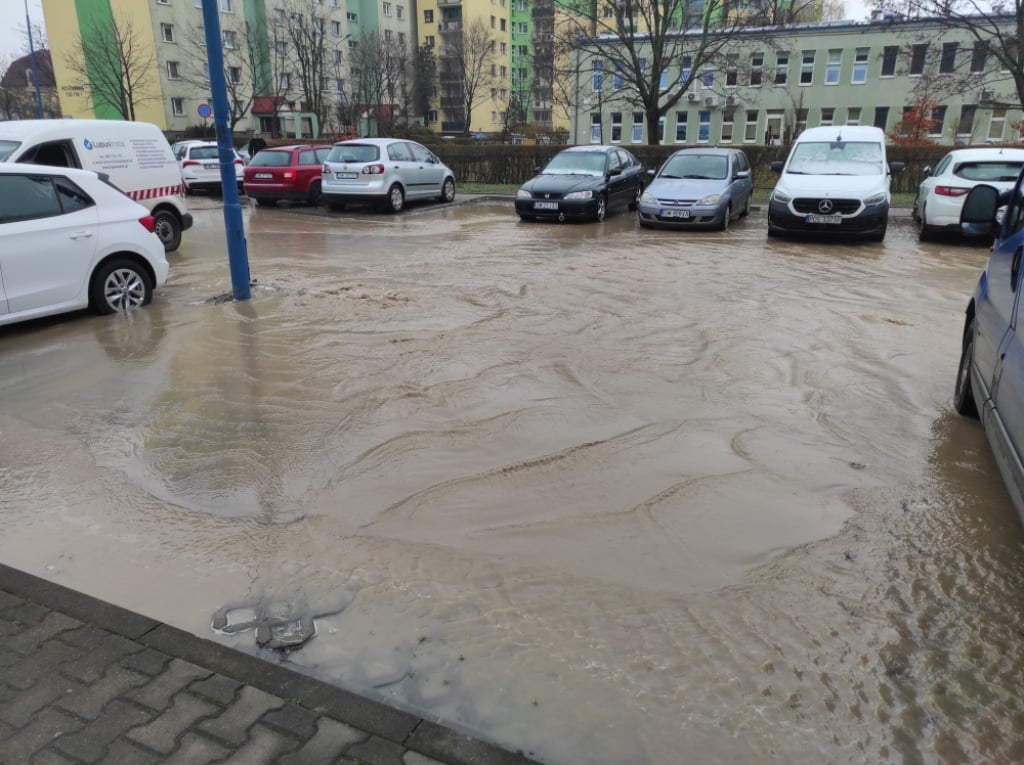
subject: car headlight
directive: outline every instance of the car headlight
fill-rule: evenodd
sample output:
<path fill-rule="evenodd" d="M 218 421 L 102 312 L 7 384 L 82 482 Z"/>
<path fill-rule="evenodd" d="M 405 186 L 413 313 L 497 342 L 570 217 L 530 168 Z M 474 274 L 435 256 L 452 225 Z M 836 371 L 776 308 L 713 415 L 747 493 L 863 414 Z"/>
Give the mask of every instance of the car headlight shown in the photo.
<path fill-rule="evenodd" d="M 644 203 L 652 204 L 656 202 L 656 197 L 649 192 L 646 191 L 641 194 L 640 201 Z"/>
<path fill-rule="evenodd" d="M 531 192 L 523 188 L 519 188 L 515 197 L 520 198 L 531 198 L 532 196 Z"/>
<path fill-rule="evenodd" d="M 709 206 L 716 205 L 720 202 L 721 198 L 721 194 L 715 194 L 709 195 L 699 200 L 696 204 L 703 206 Z"/>
<path fill-rule="evenodd" d="M 594 196 L 594 192 L 590 190 L 583 191 L 571 192 L 565 195 L 564 199 L 568 200 L 581 199 L 589 199 Z"/>
<path fill-rule="evenodd" d="M 864 199 L 863 202 L 865 206 L 877 205 L 883 203 L 886 198 L 886 194 L 882 192 Z"/>
<path fill-rule="evenodd" d="M 792 199 L 792 197 L 784 192 L 775 189 L 772 193 L 772 200 L 778 202 L 782 204 L 788 204 Z"/>

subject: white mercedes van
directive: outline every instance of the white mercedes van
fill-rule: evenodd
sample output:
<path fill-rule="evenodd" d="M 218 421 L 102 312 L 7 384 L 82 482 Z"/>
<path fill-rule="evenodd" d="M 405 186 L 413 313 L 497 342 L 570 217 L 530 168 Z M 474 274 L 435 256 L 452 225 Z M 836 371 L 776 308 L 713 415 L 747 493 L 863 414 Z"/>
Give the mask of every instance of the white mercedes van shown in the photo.
<path fill-rule="evenodd" d="M 885 237 L 889 212 L 891 175 L 903 171 L 904 162 L 887 162 L 885 133 L 880 128 L 864 126 L 825 126 L 805 130 L 796 138 L 786 162 L 773 162 L 770 169 L 781 174 L 770 196 L 768 208 L 768 235 L 803 234 L 863 238 L 880 241 Z"/>
<path fill-rule="evenodd" d="M 180 246 L 182 232 L 191 227 L 193 220 L 185 202 L 180 169 L 166 138 L 157 126 L 150 123 L 111 120 L 61 119 L 57 120 L 27 120 L 0 122 L 0 161 L 88 169 L 107 176 L 111 182 L 130 197 L 150 210 L 154 218 L 155 229 L 167 252 Z"/>

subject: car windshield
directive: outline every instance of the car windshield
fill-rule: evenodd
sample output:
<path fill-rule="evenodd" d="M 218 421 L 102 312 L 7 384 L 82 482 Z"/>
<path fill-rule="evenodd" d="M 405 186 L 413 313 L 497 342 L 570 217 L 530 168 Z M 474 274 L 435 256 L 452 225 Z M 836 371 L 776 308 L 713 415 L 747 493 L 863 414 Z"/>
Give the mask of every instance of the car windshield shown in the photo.
<path fill-rule="evenodd" d="M 977 181 L 1015 182 L 1024 164 L 1022 161 L 1000 161 L 996 162 L 978 161 L 971 161 L 957 164 L 953 171 L 954 175 L 968 180 Z"/>
<path fill-rule="evenodd" d="M 727 177 L 728 164 L 727 157 L 718 155 L 685 154 L 671 157 L 658 176 L 662 178 L 713 179 L 719 180 Z"/>
<path fill-rule="evenodd" d="M 602 152 L 562 152 L 554 157 L 542 171 L 547 174 L 605 175 L 606 154 Z"/>
<path fill-rule="evenodd" d="M 335 145 L 328 156 L 326 161 L 355 163 L 376 161 L 379 157 L 379 147 L 372 144 L 345 144 L 343 145 Z"/>
<path fill-rule="evenodd" d="M 882 148 L 879 143 L 869 141 L 861 142 L 838 140 L 834 141 L 820 141 L 797 142 L 786 170 L 790 173 L 817 175 L 851 175 L 862 176 L 879 175 L 884 172 L 882 160 Z"/>
<path fill-rule="evenodd" d="M 20 144 L 18 141 L 0 140 L 0 161 L 5 161 L 14 151 Z"/>
<path fill-rule="evenodd" d="M 275 150 L 264 150 L 257 153 L 250 162 L 250 166 L 259 167 L 285 167 L 291 165 L 291 152 Z"/>

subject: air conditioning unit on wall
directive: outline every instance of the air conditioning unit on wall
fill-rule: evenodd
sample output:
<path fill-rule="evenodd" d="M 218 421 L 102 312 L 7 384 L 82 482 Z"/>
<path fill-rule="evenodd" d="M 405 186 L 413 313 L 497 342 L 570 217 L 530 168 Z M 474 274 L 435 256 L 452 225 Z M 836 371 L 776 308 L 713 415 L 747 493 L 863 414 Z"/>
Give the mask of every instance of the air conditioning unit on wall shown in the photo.
<path fill-rule="evenodd" d="M 687 100 L 691 102 L 693 102 L 697 100 L 697 94 L 692 92 L 688 92 L 686 96 Z"/>
<path fill-rule="evenodd" d="M 737 95 L 732 94 L 726 96 L 725 101 L 725 106 L 734 106 L 738 105 L 740 100 Z"/>
<path fill-rule="evenodd" d="M 990 90 L 982 90 L 980 93 L 980 101 L 985 102 L 989 102 L 993 101 L 995 96 L 994 91 Z"/>
<path fill-rule="evenodd" d="M 714 97 L 709 96 L 704 98 L 704 107 L 714 107 L 718 105 L 718 100 Z"/>

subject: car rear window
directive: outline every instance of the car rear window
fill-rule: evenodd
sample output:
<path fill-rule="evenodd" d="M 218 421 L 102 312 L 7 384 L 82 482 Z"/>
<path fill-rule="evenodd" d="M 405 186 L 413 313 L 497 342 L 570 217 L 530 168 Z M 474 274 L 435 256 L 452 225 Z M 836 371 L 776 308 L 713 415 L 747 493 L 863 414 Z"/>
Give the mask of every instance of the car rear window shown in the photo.
<path fill-rule="evenodd" d="M 0 140 L 0 161 L 5 161 L 21 143 L 17 141 L 5 140 Z"/>
<path fill-rule="evenodd" d="M 1000 161 L 996 162 L 980 161 L 962 162 L 954 167 L 953 174 L 964 179 L 975 181 L 992 181 L 1015 182 L 1024 164 L 1020 161 Z"/>
<path fill-rule="evenodd" d="M 265 167 L 285 167 L 291 165 L 291 152 L 276 150 L 269 150 L 265 149 L 257 153 L 250 161 L 250 166 Z"/>
<path fill-rule="evenodd" d="M 195 159 L 217 159 L 219 155 L 218 147 L 215 146 L 211 147 L 195 147 L 190 150 L 190 158 Z"/>
<path fill-rule="evenodd" d="M 379 147 L 372 144 L 345 144 L 334 146 L 327 158 L 328 161 L 337 162 L 369 162 L 378 160 L 379 156 Z"/>

